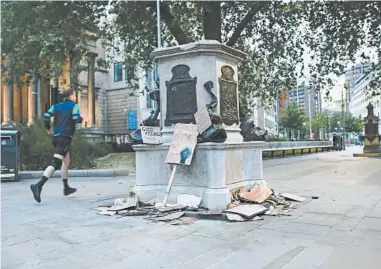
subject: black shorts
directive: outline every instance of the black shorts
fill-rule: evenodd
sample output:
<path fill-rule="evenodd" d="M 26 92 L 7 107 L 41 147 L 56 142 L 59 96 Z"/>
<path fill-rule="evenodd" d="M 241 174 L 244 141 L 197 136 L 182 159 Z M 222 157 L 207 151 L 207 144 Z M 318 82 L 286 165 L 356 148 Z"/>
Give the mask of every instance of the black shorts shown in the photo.
<path fill-rule="evenodd" d="M 57 136 L 52 138 L 52 142 L 54 149 L 54 154 L 58 154 L 63 156 L 64 158 L 69 151 L 69 150 L 72 140 L 72 138 L 71 137 L 63 136 Z"/>

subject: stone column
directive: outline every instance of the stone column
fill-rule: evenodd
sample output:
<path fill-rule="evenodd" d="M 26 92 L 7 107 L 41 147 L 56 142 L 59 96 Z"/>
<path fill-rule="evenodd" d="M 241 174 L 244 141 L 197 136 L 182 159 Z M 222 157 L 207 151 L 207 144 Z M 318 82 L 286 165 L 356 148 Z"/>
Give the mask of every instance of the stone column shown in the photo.
<path fill-rule="evenodd" d="M 92 53 L 91 52 L 88 56 L 88 60 L 87 83 L 88 106 L 87 117 L 87 126 L 91 128 L 96 126 L 95 125 L 95 121 L 96 117 L 95 112 L 95 62 L 96 54 Z"/>
<path fill-rule="evenodd" d="M 6 79 L 4 93 L 4 106 L 3 111 L 4 119 L 4 123 L 11 124 L 13 124 L 14 120 L 13 105 L 14 100 L 13 87 L 13 81 L 14 83 L 12 76 L 6 74 Z M 11 64 L 10 60 L 6 59 L 4 63 L 4 65 L 5 69 L 9 68 Z"/>
<path fill-rule="evenodd" d="M 28 88 L 28 125 L 31 125 L 36 118 L 37 118 L 38 106 L 38 79 L 37 75 L 33 75 L 30 84 Z"/>

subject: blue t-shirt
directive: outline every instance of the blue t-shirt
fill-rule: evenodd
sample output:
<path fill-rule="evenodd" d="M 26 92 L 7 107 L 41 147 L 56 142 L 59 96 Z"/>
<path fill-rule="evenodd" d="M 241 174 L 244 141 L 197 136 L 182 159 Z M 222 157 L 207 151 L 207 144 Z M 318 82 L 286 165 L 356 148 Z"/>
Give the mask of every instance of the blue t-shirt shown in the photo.
<path fill-rule="evenodd" d="M 76 123 L 81 123 L 82 119 L 80 115 L 79 105 L 74 102 L 70 100 L 64 100 L 64 101 L 53 105 L 44 115 L 45 126 L 49 129 L 50 127 L 50 121 L 51 117 L 55 117 L 54 118 L 53 136 L 67 136 L 71 137 L 74 135 L 76 127 Z"/>

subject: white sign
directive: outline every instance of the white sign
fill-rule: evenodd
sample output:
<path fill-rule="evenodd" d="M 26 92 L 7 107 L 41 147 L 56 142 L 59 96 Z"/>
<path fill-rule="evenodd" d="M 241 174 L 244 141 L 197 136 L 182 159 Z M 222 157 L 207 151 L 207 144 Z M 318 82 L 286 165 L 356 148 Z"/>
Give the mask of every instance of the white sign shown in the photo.
<path fill-rule="evenodd" d="M 144 144 L 162 144 L 163 142 L 162 133 L 161 135 L 160 127 L 142 126 L 139 128 L 141 129 L 142 139 Z"/>
<path fill-rule="evenodd" d="M 212 124 L 207 107 L 205 107 L 195 113 L 194 115 L 195 119 L 198 129 L 199 133 L 201 134 L 207 130 Z"/>
<path fill-rule="evenodd" d="M 188 165 L 190 165 L 192 160 L 195 148 L 197 144 L 197 140 L 198 132 L 197 125 L 191 124 L 183 124 L 178 123 L 175 126 L 173 137 L 166 159 L 166 163 Z"/>

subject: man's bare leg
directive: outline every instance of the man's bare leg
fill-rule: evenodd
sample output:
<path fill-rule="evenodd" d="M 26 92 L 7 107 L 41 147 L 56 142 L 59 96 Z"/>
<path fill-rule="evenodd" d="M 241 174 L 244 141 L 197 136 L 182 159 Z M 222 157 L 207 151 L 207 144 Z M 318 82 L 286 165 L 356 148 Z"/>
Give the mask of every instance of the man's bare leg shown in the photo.
<path fill-rule="evenodd" d="M 42 189 L 43 186 L 46 182 L 62 164 L 64 158 L 65 157 L 59 154 L 54 154 L 51 163 L 45 170 L 42 177 L 39 182 L 30 186 L 32 192 L 35 200 L 39 203 L 41 202 L 41 196 L 40 196 Z"/>
<path fill-rule="evenodd" d="M 70 163 L 70 156 L 69 151 L 64 158 L 63 161 L 61 168 L 61 175 L 64 186 L 64 195 L 67 196 L 75 192 L 76 192 L 76 188 L 71 188 L 68 184 L 68 171 Z"/>

